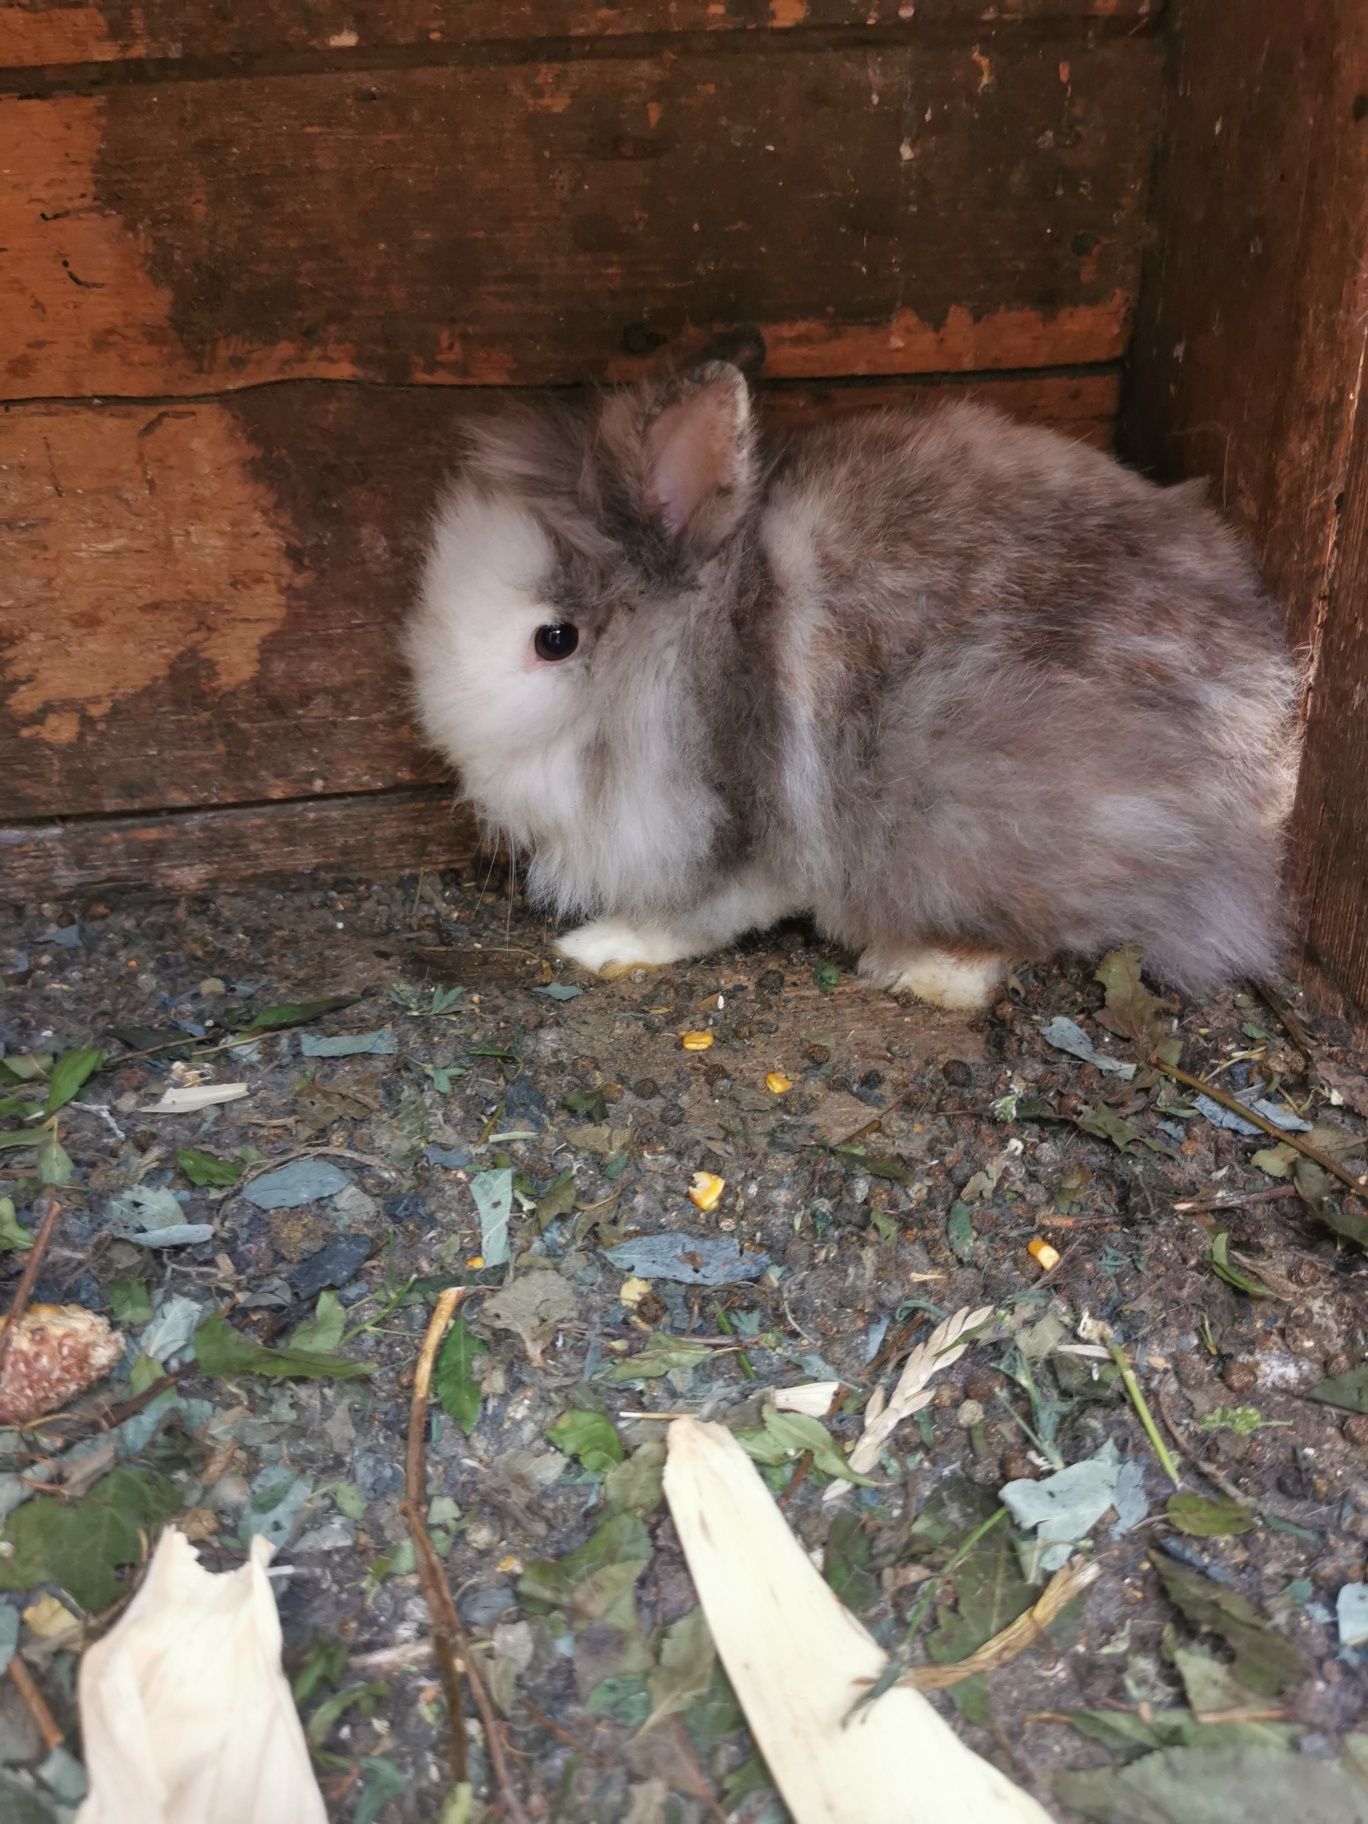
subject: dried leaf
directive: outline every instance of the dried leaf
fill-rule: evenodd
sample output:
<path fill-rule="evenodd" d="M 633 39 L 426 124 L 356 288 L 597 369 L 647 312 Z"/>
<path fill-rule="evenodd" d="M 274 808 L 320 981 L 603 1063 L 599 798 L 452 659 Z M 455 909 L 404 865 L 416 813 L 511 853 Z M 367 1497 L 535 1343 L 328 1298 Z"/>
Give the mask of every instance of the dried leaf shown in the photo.
<path fill-rule="evenodd" d="M 333 1196 L 353 1182 L 348 1175 L 327 1158 L 310 1157 L 296 1159 L 278 1168 L 255 1177 L 242 1188 L 241 1196 L 260 1210 L 294 1209 Z"/>
<path fill-rule="evenodd" d="M 1368 1583 L 1350 1583 L 1343 1585 L 1337 1595 L 1336 1608 L 1337 1625 L 1342 1647 L 1353 1648 L 1368 1643 Z"/>
<path fill-rule="evenodd" d="M 345 1379 L 374 1373 L 374 1364 L 358 1361 L 333 1353 L 318 1353 L 295 1348 L 273 1349 L 253 1341 L 234 1330 L 221 1315 L 208 1317 L 194 1335 L 195 1358 L 201 1370 L 208 1375 L 229 1378 L 243 1373 L 273 1378 Z"/>
<path fill-rule="evenodd" d="M 1125 1062 L 1099 1051 L 1078 1023 L 1059 1015 L 1042 1027 L 1041 1037 L 1053 1047 L 1090 1064 L 1098 1070 L 1125 1080 L 1133 1079 L 1137 1066 L 1133 1063 Z"/>
<path fill-rule="evenodd" d="M 753 1460 L 770 1465 L 782 1464 L 804 1454 L 811 1454 L 815 1470 L 833 1477 L 872 1486 L 869 1478 L 853 1470 L 820 1420 L 800 1413 L 780 1411 L 773 1405 L 767 1405 L 762 1414 L 762 1430 L 736 1433 L 737 1440 Z"/>
<path fill-rule="evenodd" d="M 1212 1267 L 1218 1276 L 1229 1284 L 1253 1297 L 1271 1298 L 1278 1296 L 1252 1274 L 1229 1261 L 1229 1233 L 1221 1230 L 1213 1239 L 1210 1254 Z"/>
<path fill-rule="evenodd" d="M 699 1237 L 680 1232 L 634 1238 L 605 1250 L 608 1260 L 621 1271 L 653 1281 L 660 1280 L 699 1285 L 722 1285 L 759 1279 L 769 1264 L 769 1256 L 759 1252 L 743 1254 L 736 1237 Z"/>
<path fill-rule="evenodd" d="M 824 1583 L 737 1442 L 721 1427 L 684 1418 L 671 1425 L 665 1492 L 712 1636 L 767 1764 L 796 1824 L 868 1824 L 875 1819 L 902 1824 L 939 1824 L 951 1816 L 960 1824 L 1046 1824 L 1046 1814 L 1032 1799 L 964 1746 L 918 1692 L 892 1689 L 847 1728 L 852 1703 L 882 1673 L 887 1657 Z"/>
<path fill-rule="evenodd" d="M 1302 1397 L 1354 1413 L 1368 1414 L 1368 1361 L 1357 1367 L 1335 1376 L 1325 1379 L 1306 1391 Z"/>
<path fill-rule="evenodd" d="M 1103 957 L 1093 976 L 1105 989 L 1105 1005 L 1096 1018 L 1108 1029 L 1139 1044 L 1147 1055 L 1170 1035 L 1172 1023 L 1172 1005 L 1151 994 L 1142 981 L 1142 953 L 1138 945 L 1129 943 Z"/>
<path fill-rule="evenodd" d="M 441 1407 L 469 1437 L 479 1419 L 482 1407 L 482 1397 L 474 1370 L 475 1356 L 487 1351 L 487 1344 L 471 1330 L 463 1314 L 458 1314 L 447 1334 L 438 1356 L 434 1378 L 434 1391 Z"/>
<path fill-rule="evenodd" d="M 282 1635 L 266 1567 L 271 1552 L 264 1541 L 254 1543 L 248 1564 L 219 1577 L 204 1571 L 184 1535 L 170 1530 L 162 1535 L 143 1585 L 114 1630 L 85 1654 L 80 1671 L 80 1714 L 90 1793 L 78 1815 L 78 1824 L 278 1824 L 325 1824 L 326 1813 L 280 1661 Z"/>
<path fill-rule="evenodd" d="M 964 1307 L 935 1328 L 928 1337 L 909 1353 L 891 1397 L 884 1403 L 876 1393 L 865 1408 L 865 1430 L 850 1454 L 849 1467 L 859 1474 L 866 1474 L 877 1465 L 882 1450 L 901 1421 L 929 1403 L 931 1395 L 925 1390 L 933 1375 L 958 1361 L 974 1338 L 969 1334 L 993 1317 L 992 1305 L 973 1310 Z"/>
<path fill-rule="evenodd" d="M 1062 1805 L 1097 1824 L 1231 1824 L 1232 1819 L 1261 1820 L 1314 1819 L 1317 1824 L 1362 1824 L 1364 1789 L 1346 1763 L 1321 1761 L 1287 1748 L 1240 1745 L 1163 1749 L 1123 1767 L 1056 1774 L 1053 1788 Z"/>
<path fill-rule="evenodd" d="M 249 1086 L 245 1083 L 203 1084 L 168 1088 L 157 1102 L 141 1112 L 157 1114 L 177 1114 L 198 1112 L 208 1107 L 224 1104 L 246 1097 L 249 1093 Z"/>
<path fill-rule="evenodd" d="M 537 1267 L 530 1270 L 484 1300 L 480 1314 L 482 1321 L 513 1331 L 521 1337 L 533 1365 L 541 1364 L 543 1349 L 563 1324 L 575 1318 L 580 1313 L 580 1298 L 569 1282 L 553 1269 Z"/>
<path fill-rule="evenodd" d="M 951 1251 L 960 1262 L 968 1264 L 973 1259 L 977 1244 L 970 1205 L 958 1199 L 952 1205 L 946 1221 L 946 1238 Z"/>
<path fill-rule="evenodd" d="M 1197 1630 L 1220 1635 L 1234 1651 L 1233 1673 L 1240 1683 L 1263 1696 L 1276 1696 L 1305 1677 L 1308 1667 L 1300 1650 L 1272 1627 L 1243 1596 L 1194 1570 L 1176 1563 L 1161 1552 L 1153 1553 L 1153 1564 L 1170 1599 Z"/>
<path fill-rule="evenodd" d="M 665 1717 L 688 1709 L 708 1693 L 716 1660 L 716 1652 L 703 1610 L 697 1606 L 666 1629 L 662 1640 L 658 1668 L 646 1679 L 652 1709 L 643 1728 L 648 1729 Z"/>
<path fill-rule="evenodd" d="M 603 1492 L 605 1510 L 610 1514 L 631 1512 L 646 1516 L 655 1510 L 663 1496 L 662 1481 L 666 1450 L 665 1438 L 650 1438 L 635 1450 L 626 1460 L 610 1470 L 605 1478 Z"/>
<path fill-rule="evenodd" d="M 1211 1537 L 1235 1535 L 1252 1530 L 1257 1523 L 1255 1515 L 1238 1501 L 1228 1498 L 1210 1498 L 1194 1493 L 1181 1493 L 1170 1496 L 1166 1509 L 1168 1520 L 1182 1532 L 1196 1537 Z"/>
<path fill-rule="evenodd" d="M 691 1369 L 709 1359 L 713 1351 L 705 1345 L 655 1332 L 648 1340 L 644 1348 L 635 1355 L 614 1362 L 607 1377 L 614 1384 L 620 1385 L 638 1380 L 661 1378 L 679 1369 Z"/>
<path fill-rule="evenodd" d="M 1031 1570 L 1055 1571 L 1066 1562 L 1075 1544 L 1084 1539 L 1106 1512 L 1117 1504 L 1119 1479 L 1124 1465 L 1114 1442 L 1110 1439 L 1092 1456 L 1040 1480 L 1025 1478 L 1011 1481 L 1001 1489 L 1001 1497 L 1019 1526 L 1035 1530 L 1034 1552 L 1030 1562 Z"/>
<path fill-rule="evenodd" d="M 770 1396 L 776 1409 L 780 1411 L 806 1414 L 814 1418 L 823 1419 L 827 1417 L 841 1385 L 837 1380 L 801 1384 L 793 1387 L 773 1390 Z"/>
<path fill-rule="evenodd" d="M 362 1055 L 394 1056 L 398 1052 L 398 1041 L 393 1028 L 388 1026 L 364 1032 L 331 1035 L 301 1034 L 299 1043 L 302 1056 L 312 1058 L 332 1058 Z"/>
<path fill-rule="evenodd" d="M 509 1258 L 509 1220 L 512 1206 L 513 1174 L 511 1168 L 479 1172 L 470 1180 L 470 1189 L 478 1210 L 481 1227 L 481 1252 L 485 1266 L 493 1268 L 506 1264 Z"/>

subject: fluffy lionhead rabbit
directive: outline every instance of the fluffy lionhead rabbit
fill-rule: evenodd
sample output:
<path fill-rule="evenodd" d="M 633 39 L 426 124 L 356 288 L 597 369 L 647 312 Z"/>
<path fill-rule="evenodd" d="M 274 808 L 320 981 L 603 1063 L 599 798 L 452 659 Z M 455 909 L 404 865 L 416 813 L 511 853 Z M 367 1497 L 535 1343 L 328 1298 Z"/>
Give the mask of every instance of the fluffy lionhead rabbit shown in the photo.
<path fill-rule="evenodd" d="M 1154 973 L 1186 990 L 1277 965 L 1281 836 L 1295 774 L 1294 672 L 1273 613 L 1236 538 L 1190 487 L 1163 491 L 1093 450 L 972 405 L 853 418 L 765 447 L 742 371 L 710 360 L 576 410 L 515 413 L 474 432 L 462 473 L 441 511 L 408 644 L 423 724 L 488 826 L 531 857 L 529 892 L 582 924 L 560 940 L 563 952 L 591 970 L 683 960 L 798 912 L 856 952 L 869 980 L 952 1008 L 984 1005 L 1011 961 L 1138 941 Z"/>

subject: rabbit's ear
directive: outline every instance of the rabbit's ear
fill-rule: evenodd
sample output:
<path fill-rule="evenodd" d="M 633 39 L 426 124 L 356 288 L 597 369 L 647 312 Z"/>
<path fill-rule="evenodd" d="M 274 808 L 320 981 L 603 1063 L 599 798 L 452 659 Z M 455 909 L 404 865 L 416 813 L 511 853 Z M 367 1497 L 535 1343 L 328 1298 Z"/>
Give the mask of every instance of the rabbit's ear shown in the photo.
<path fill-rule="evenodd" d="M 748 388 L 741 372 L 730 364 L 714 363 L 694 371 L 684 394 L 652 418 L 644 433 L 643 507 L 661 520 L 672 537 L 701 551 L 714 549 L 746 513 L 755 480 L 755 436 Z"/>

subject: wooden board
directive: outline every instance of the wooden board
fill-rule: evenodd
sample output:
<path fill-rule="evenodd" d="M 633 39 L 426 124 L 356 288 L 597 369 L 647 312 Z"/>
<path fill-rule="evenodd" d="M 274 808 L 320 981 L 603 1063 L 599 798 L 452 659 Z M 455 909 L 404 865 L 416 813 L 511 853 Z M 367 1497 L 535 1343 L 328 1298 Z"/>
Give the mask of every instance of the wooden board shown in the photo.
<path fill-rule="evenodd" d="M 101 814 L 371 791 L 441 778 L 409 727 L 395 632 L 412 592 L 428 516 L 453 455 L 461 418 L 498 400 L 466 390 L 290 384 L 193 404 L 11 407 L 0 412 L 0 527 L 9 528 L 9 560 L 0 577 L 0 608 L 9 636 L 1 653 L 0 764 L 8 819 Z M 1100 444 L 1108 441 L 1118 385 L 1114 373 L 977 382 L 955 388 Z M 772 420 L 788 425 L 847 410 L 934 398 L 944 388 L 896 383 L 780 388 L 766 398 Z"/>
<path fill-rule="evenodd" d="M 456 865 L 476 853 L 474 826 L 447 790 L 428 790 L 201 811 L 154 818 L 127 818 L 32 825 L 0 830 L 0 899 L 29 901 L 74 890 L 158 886 L 188 892 L 214 885 L 277 877 L 288 880 L 386 878 L 407 871 Z"/>
<path fill-rule="evenodd" d="M 1159 78 L 1158 45 L 1147 35 L 1070 40 L 960 33 L 867 49 L 846 45 L 725 56 L 698 47 L 670 54 L 121 85 L 92 94 L 0 98 L 0 323 L 0 398 L 194 395 L 292 377 L 521 384 L 578 382 L 712 325 L 751 319 L 765 330 L 776 377 L 1016 369 L 1113 360 L 1125 349 L 1137 276 Z"/>
<path fill-rule="evenodd" d="M 1283 605 L 1291 638 L 1319 668 L 1309 701 L 1306 766 L 1298 805 L 1293 880 L 1305 929 L 1314 934 L 1313 964 L 1328 989 L 1336 978 L 1368 1007 L 1368 975 L 1361 960 L 1368 937 L 1368 845 L 1361 813 L 1368 783 L 1362 768 L 1365 660 L 1362 596 L 1333 581 L 1363 559 L 1348 552 L 1350 448 L 1363 381 L 1368 303 L 1368 9 L 1358 0 L 1244 0 L 1235 34 L 1227 10 L 1202 0 L 1176 0 L 1170 11 L 1175 67 L 1154 202 L 1160 233 L 1146 270 L 1123 407 L 1122 448 L 1167 475 L 1208 473 L 1222 505 L 1254 536 L 1269 582 Z"/>
<path fill-rule="evenodd" d="M 233 6 L 191 4 L 186 0 L 144 0 L 137 5 L 108 0 L 102 5 L 56 0 L 0 0 L 0 69 L 155 58 L 178 61 L 269 56 L 302 51 L 354 54 L 359 59 L 381 47 L 418 47 L 431 51 L 491 41 L 589 39 L 600 43 L 620 36 L 694 32 L 727 33 L 841 27 L 919 30 L 951 23 L 981 27 L 1003 22 L 1072 26 L 1087 19 L 1127 31 L 1159 12 L 1161 0 L 955 0 L 787 0 L 638 0 L 636 4 L 600 4 L 595 0 L 357 0 L 238 0 Z"/>

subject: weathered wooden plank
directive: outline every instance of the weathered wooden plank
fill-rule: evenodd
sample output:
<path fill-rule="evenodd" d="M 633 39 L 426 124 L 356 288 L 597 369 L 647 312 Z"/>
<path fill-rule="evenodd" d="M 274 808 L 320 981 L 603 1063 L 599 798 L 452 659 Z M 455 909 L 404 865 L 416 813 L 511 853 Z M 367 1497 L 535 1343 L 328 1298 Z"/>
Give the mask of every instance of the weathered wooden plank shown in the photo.
<path fill-rule="evenodd" d="M 0 655 L 0 769 L 8 818 L 70 816 L 363 792 L 439 779 L 439 767 L 419 749 L 408 720 L 394 628 L 410 597 L 428 516 L 465 415 L 494 408 L 498 399 L 461 389 L 388 389 L 300 384 L 175 405 L 33 406 L 0 410 L 0 534 L 7 546 L 0 601 L 7 638 Z M 1116 405 L 1115 373 L 977 380 L 955 388 L 1104 444 Z M 837 388 L 782 387 L 767 402 L 772 421 L 787 425 L 840 411 L 936 396 L 932 385 L 898 383 Z"/>
<path fill-rule="evenodd" d="M 1362 388 L 1345 484 L 1337 561 L 1329 585 L 1298 797 L 1298 884 L 1305 909 L 1306 959 L 1316 997 L 1327 1006 L 1347 1005 L 1368 1039 L 1368 388 Z"/>
<path fill-rule="evenodd" d="M 477 843 L 472 823 L 446 790 L 427 790 L 181 813 L 166 816 L 65 822 L 0 828 L 0 900 L 24 901 L 74 890 L 156 885 L 182 891 L 271 877 L 354 879 L 382 878 L 406 871 L 455 865 L 474 854 Z"/>
<path fill-rule="evenodd" d="M 603 39 L 636 35 L 786 31 L 802 27 L 923 28 L 955 24 L 984 29 L 1014 22 L 1075 26 L 1094 19 L 1131 28 L 1156 15 L 1163 0 L 949 0 L 743 0 L 640 0 L 635 4 L 599 4 L 594 0 L 391 0 L 319 0 L 304 8 L 294 0 L 241 0 L 232 7 L 175 0 L 146 0 L 136 6 L 105 0 L 105 4 L 68 4 L 66 0 L 0 0 L 0 69 L 133 60 L 268 57 L 290 52 L 355 52 L 359 60 L 375 49 L 409 46 L 431 48 L 516 40 Z"/>
<path fill-rule="evenodd" d="M 1143 35 L 1069 47 L 1024 40 L 793 50 L 780 57 L 683 55 L 121 86 L 98 94 L 0 100 L 0 245 L 7 250 L 0 276 L 0 397 L 196 394 L 290 377 L 522 384 L 570 382 L 707 326 L 749 318 L 767 332 L 773 375 L 795 377 L 1022 368 L 1111 360 L 1124 350 L 1136 282 L 1159 72 L 1155 42 Z"/>
<path fill-rule="evenodd" d="M 1363 632 L 1361 520 L 1358 554 L 1352 553 L 1351 444 L 1363 384 L 1368 303 L 1368 133 L 1363 92 L 1368 81 L 1368 11 L 1359 0 L 1315 0 L 1290 8 L 1275 0 L 1245 0 L 1236 33 L 1226 10 L 1197 0 L 1176 0 L 1171 10 L 1176 66 L 1156 189 L 1157 244 L 1146 268 L 1136 336 L 1125 384 L 1122 441 L 1126 452 L 1169 475 L 1208 473 L 1222 505 L 1251 532 L 1295 643 L 1320 659 L 1309 703 L 1306 757 L 1296 819 L 1294 870 L 1311 965 L 1327 991 L 1334 980 L 1368 1006 L 1363 946 L 1368 942 L 1368 853 L 1362 742 L 1368 657 Z"/>

